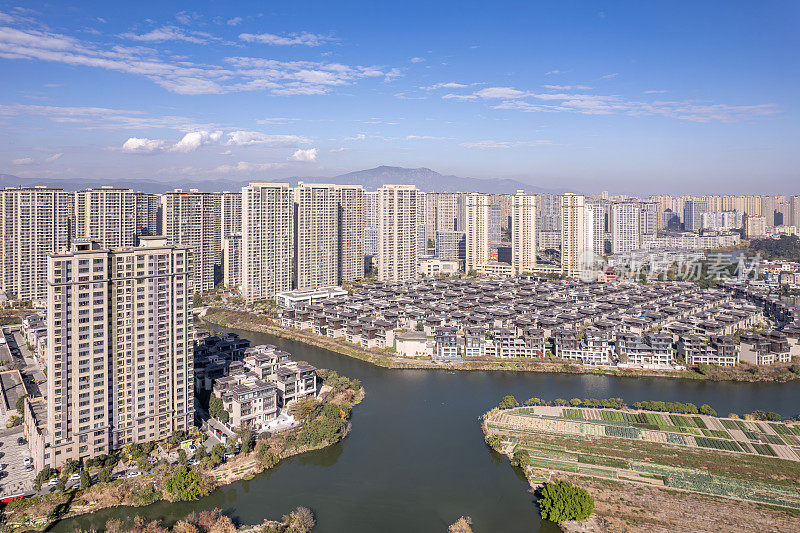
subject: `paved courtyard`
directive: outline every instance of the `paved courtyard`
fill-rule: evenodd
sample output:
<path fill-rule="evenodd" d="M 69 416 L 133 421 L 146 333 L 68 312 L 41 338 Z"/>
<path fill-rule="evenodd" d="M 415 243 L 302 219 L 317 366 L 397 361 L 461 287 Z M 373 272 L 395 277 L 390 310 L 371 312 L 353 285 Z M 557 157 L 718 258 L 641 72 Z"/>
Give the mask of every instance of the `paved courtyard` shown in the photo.
<path fill-rule="evenodd" d="M 27 444 L 22 445 L 18 444 L 18 438 L 24 435 L 21 427 L 14 428 L 0 430 L 0 464 L 3 468 L 0 474 L 0 496 L 4 497 L 14 494 L 31 491 L 33 486 L 33 480 L 36 474 L 34 470 L 26 471 L 23 458 L 31 456 Z"/>

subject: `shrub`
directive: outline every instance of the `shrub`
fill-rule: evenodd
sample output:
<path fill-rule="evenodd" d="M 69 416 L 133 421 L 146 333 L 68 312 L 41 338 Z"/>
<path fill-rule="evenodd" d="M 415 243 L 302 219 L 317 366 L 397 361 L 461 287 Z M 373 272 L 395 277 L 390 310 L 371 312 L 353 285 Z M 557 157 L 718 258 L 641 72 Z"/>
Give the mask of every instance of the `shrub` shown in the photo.
<path fill-rule="evenodd" d="M 176 470 L 173 475 L 167 478 L 164 483 L 164 489 L 169 493 L 175 496 L 177 500 L 184 501 L 195 500 L 209 493 L 214 488 L 210 479 L 199 474 L 194 470 L 184 465 L 180 465 Z"/>
<path fill-rule="evenodd" d="M 541 498 L 539 502 L 541 518 L 558 523 L 569 520 L 585 520 L 591 515 L 594 509 L 594 501 L 587 491 L 561 479 L 551 483 L 547 483 L 541 491 Z"/>
<path fill-rule="evenodd" d="M 699 409 L 699 413 L 706 415 L 713 416 L 717 416 L 717 412 L 707 404 L 703 404 Z"/>
<path fill-rule="evenodd" d="M 496 451 L 500 451 L 502 444 L 501 438 L 497 435 L 488 435 L 485 440 L 489 447 Z"/>
<path fill-rule="evenodd" d="M 697 369 L 698 373 L 705 376 L 709 375 L 711 371 L 711 367 L 708 364 L 702 363 L 698 365 Z"/>
<path fill-rule="evenodd" d="M 800 365 L 796 364 L 792 364 L 789 369 L 792 373 L 800 375 Z"/>
<path fill-rule="evenodd" d="M 503 397 L 499 404 L 499 409 L 507 409 L 514 408 L 519 406 L 519 404 L 515 397 L 510 395 L 506 395 L 508 396 Z"/>
<path fill-rule="evenodd" d="M 543 401 L 539 398 L 533 397 L 534 398 L 530 398 L 524 402 L 524 405 L 528 406 L 535 405 L 542 405 Z"/>

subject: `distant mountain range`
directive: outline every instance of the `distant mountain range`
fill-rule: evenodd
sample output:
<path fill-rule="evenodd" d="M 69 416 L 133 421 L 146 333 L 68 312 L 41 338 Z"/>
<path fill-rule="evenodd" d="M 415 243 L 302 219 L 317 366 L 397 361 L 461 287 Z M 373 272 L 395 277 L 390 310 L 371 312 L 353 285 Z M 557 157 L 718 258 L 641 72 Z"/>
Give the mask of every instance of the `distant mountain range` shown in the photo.
<path fill-rule="evenodd" d="M 561 190 L 553 190 L 525 184 L 512 179 L 481 179 L 444 175 L 427 168 L 409 168 L 384 166 L 371 169 L 352 172 L 332 177 L 297 177 L 274 181 L 287 181 L 294 185 L 299 181 L 308 182 L 354 184 L 362 185 L 368 189 L 375 189 L 385 184 L 411 184 L 426 192 L 460 191 L 477 191 L 489 193 L 513 193 L 520 189 L 530 193 L 564 192 Z M 238 190 L 252 180 L 218 179 L 205 180 L 189 179 L 180 182 L 138 179 L 32 178 L 22 178 L 8 174 L 0 174 L 0 187 L 41 185 L 53 187 L 60 187 L 66 190 L 78 190 L 91 187 L 108 186 L 123 187 L 145 192 L 160 193 L 178 188 L 208 191 L 231 191 Z"/>

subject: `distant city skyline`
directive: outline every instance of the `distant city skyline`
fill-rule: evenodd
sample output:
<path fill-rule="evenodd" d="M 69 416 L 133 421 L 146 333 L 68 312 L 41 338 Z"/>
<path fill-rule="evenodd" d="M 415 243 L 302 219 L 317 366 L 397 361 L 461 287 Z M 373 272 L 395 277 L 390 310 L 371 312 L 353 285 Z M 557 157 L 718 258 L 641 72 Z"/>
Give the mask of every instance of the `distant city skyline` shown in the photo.
<path fill-rule="evenodd" d="M 27 2 L 24 8 L 0 1 L 0 172 L 32 179 L 153 179 L 180 184 L 187 179 L 284 180 L 291 177 L 326 177 L 382 165 L 430 168 L 442 173 L 475 178 L 509 178 L 547 189 L 570 189 L 591 195 L 606 189 L 613 194 L 796 194 L 800 158 L 795 146 L 799 131 L 795 92 L 800 73 L 794 54 L 800 42 L 795 30 L 800 19 L 800 5 L 788 2 L 757 4 L 730 2 L 607 5 L 575 3 L 468 6 L 452 3 L 379 5 L 356 2 L 334 6 L 235 4 L 197 3 L 192 11 L 177 11 L 165 4 L 52 6 L 42 2 Z"/>

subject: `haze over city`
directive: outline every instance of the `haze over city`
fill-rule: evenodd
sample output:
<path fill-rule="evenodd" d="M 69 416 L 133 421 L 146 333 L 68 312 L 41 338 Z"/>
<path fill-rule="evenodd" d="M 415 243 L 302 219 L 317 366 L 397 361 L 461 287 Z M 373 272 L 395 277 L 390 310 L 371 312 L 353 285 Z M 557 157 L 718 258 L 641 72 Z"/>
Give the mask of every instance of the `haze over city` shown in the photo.
<path fill-rule="evenodd" d="M 796 88 L 798 84 L 797 2 L 533 3 L 470 5 L 452 2 L 384 4 L 354 2 L 332 5 L 308 3 L 195 3 L 183 10 L 166 3 L 109 4 L 84 2 L 61 6 L 34 2 L 0 2 L 0 172 L 25 178 L 152 179 L 180 185 L 181 180 L 327 177 L 382 165 L 431 168 L 444 174 L 478 178 L 509 178 L 547 189 L 636 194 L 785 194 L 798 177 Z"/>

